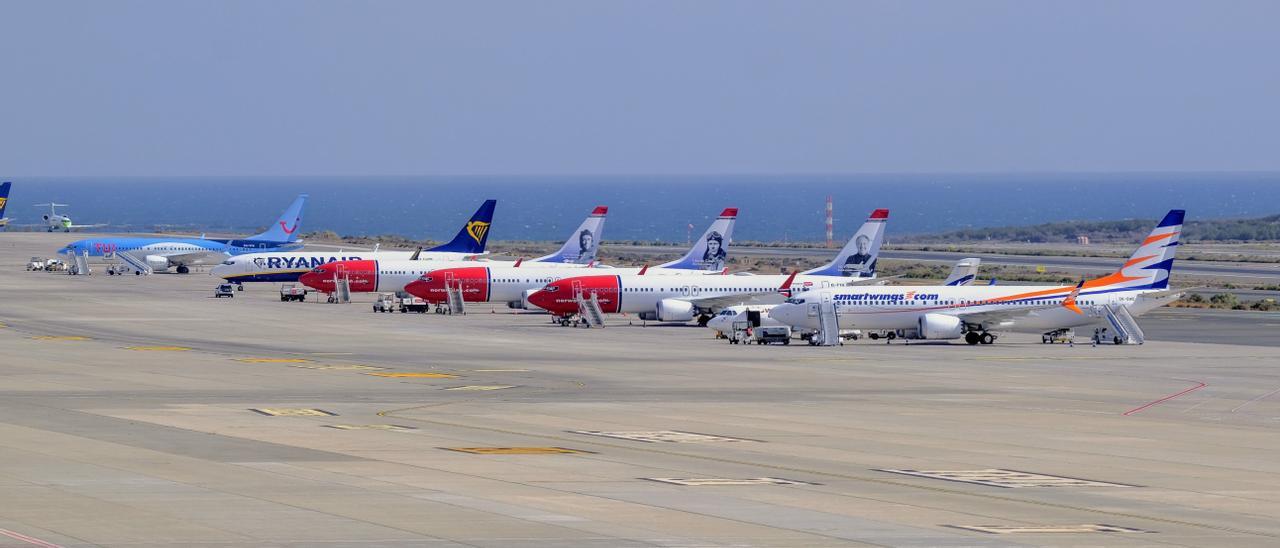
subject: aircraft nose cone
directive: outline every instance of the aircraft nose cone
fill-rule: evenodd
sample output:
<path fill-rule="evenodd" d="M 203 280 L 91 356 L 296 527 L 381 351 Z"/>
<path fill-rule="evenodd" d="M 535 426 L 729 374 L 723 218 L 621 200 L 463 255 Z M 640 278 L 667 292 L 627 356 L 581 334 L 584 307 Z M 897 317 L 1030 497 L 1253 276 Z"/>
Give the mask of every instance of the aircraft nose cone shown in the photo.
<path fill-rule="evenodd" d="M 314 272 L 309 272 L 302 274 L 299 278 L 299 282 L 314 289 L 321 290 L 325 290 L 321 283 L 324 278 L 321 274 Z"/>
<path fill-rule="evenodd" d="M 799 305 L 791 304 L 780 304 L 771 309 L 768 314 L 770 318 L 787 325 L 796 325 L 795 316 L 795 312 L 799 307 Z"/>
<path fill-rule="evenodd" d="M 419 298 L 428 299 L 431 293 L 433 282 L 429 282 L 424 280 L 418 279 L 420 280 L 415 280 L 405 285 L 404 290 L 408 293 Z"/>
<path fill-rule="evenodd" d="M 555 312 L 554 307 L 554 292 L 546 291 L 544 287 L 544 290 L 533 292 L 528 298 L 529 303 L 540 308 L 550 311 Z"/>

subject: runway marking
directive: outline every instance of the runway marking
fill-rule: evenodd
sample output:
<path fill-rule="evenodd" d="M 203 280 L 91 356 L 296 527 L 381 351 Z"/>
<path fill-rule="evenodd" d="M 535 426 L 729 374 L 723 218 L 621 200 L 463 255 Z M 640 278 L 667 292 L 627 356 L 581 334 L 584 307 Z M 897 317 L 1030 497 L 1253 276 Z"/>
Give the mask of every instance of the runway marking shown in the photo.
<path fill-rule="evenodd" d="M 325 364 L 294 364 L 289 367 L 293 367 L 316 370 L 345 370 L 368 371 L 374 371 L 383 370 L 386 368 L 354 364 L 324 365 Z"/>
<path fill-rule="evenodd" d="M 139 351 L 169 351 L 178 352 L 188 351 L 193 350 L 188 347 L 172 346 L 133 346 L 124 348 L 128 350 Z"/>
<path fill-rule="evenodd" d="M 559 454 L 587 454 L 592 452 L 560 447 L 461 447 L 459 448 L 441 448 L 447 450 L 482 455 L 536 455 Z"/>
<path fill-rule="evenodd" d="M 570 430 L 569 433 L 587 435 L 652 443 L 697 443 L 720 442 L 756 442 L 754 440 L 680 431 L 665 430 L 655 431 L 600 431 Z"/>
<path fill-rule="evenodd" d="M 529 372 L 529 369 L 475 369 L 474 372 Z"/>
<path fill-rule="evenodd" d="M 308 363 L 312 360 L 297 358 L 237 358 L 236 361 L 247 363 Z"/>
<path fill-rule="evenodd" d="M 252 408 L 251 411 L 268 416 L 336 416 L 338 414 L 318 409 L 304 408 Z"/>
<path fill-rule="evenodd" d="M 1189 382 L 1193 382 L 1197 385 L 1177 393 L 1158 399 L 1138 407 L 1129 410 L 1123 413 L 1124 416 L 1129 416 L 1142 411 L 1148 408 L 1205 387 L 1208 384 L 1198 381 L 1187 381 Z"/>
<path fill-rule="evenodd" d="M 646 480 L 684 486 L 730 486 L 753 485 L 820 485 L 814 483 L 780 478 L 763 477 L 759 478 L 746 478 L 742 479 L 726 478 L 639 478 Z"/>
<path fill-rule="evenodd" d="M 58 336 L 47 335 L 43 336 L 34 336 L 30 338 L 34 340 L 53 341 L 82 341 L 91 340 L 91 337 L 79 336 Z"/>
<path fill-rule="evenodd" d="M 3 535 L 13 539 L 44 548 L 65 548 L 60 545 L 41 540 L 30 536 L 5 529 L 0 529 L 0 535 Z"/>
<path fill-rule="evenodd" d="M 445 388 L 442 390 L 457 391 L 489 391 L 507 389 L 516 387 L 513 385 L 468 385 L 464 386 Z"/>
<path fill-rule="evenodd" d="M 391 378 L 457 378 L 457 375 L 439 373 L 419 372 L 410 372 L 406 373 L 366 373 L 367 375 Z"/>
<path fill-rule="evenodd" d="M 332 425 L 323 425 L 324 427 L 345 430 L 375 430 L 398 431 L 410 431 L 417 430 L 416 427 L 392 424 L 366 424 L 362 425 L 352 424 L 334 424 Z"/>
<path fill-rule="evenodd" d="M 1280 392 L 1280 388 L 1271 391 L 1250 400 L 1241 404 L 1230 410 L 1231 413 L 1234 413 L 1247 406 Z"/>
<path fill-rule="evenodd" d="M 920 470 L 898 469 L 876 469 L 879 471 L 912 476 L 1004 488 L 1059 487 L 1137 487 L 1132 485 L 1105 482 L 1003 469 L 955 470 Z"/>
<path fill-rule="evenodd" d="M 1018 534 L 1022 533 L 1037 534 L 1082 533 L 1154 533 L 1154 531 L 1102 524 L 1082 524 L 1078 525 L 1059 525 L 1033 526 L 1015 525 L 1011 526 L 989 525 L 946 525 L 948 527 L 992 534 Z"/>
<path fill-rule="evenodd" d="M 873 475 L 865 475 L 823 470 L 812 467 L 788 466 L 770 462 L 683 452 L 650 446 L 638 446 L 583 440 L 557 435 L 531 433 L 527 431 L 415 417 L 398 417 L 398 413 L 431 408 L 442 404 L 438 403 L 383 410 L 376 413 L 379 417 L 396 417 L 404 420 L 439 426 L 574 443 L 579 442 L 605 448 L 629 451 L 636 451 L 681 458 L 808 474 L 874 484 L 991 501 L 999 501 L 1030 506 L 1094 514 L 1192 527 L 1214 531 L 1245 534 L 1270 538 L 1280 538 L 1280 534 L 1270 532 L 1184 519 L 1171 518 L 1135 512 L 1101 508 L 1089 505 L 1056 502 L 961 489 L 956 489 L 886 478 Z"/>

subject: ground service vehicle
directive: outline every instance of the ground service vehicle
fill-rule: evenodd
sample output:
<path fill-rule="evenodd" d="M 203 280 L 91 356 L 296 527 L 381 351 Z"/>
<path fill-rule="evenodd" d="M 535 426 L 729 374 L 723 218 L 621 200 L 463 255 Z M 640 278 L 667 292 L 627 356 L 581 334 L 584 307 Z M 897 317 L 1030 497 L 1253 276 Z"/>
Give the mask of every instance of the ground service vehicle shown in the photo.
<path fill-rule="evenodd" d="M 234 288 L 232 284 L 219 284 L 214 291 L 215 298 L 234 298 Z"/>
<path fill-rule="evenodd" d="M 394 293 L 381 293 L 375 301 L 372 306 L 374 312 L 383 313 L 389 313 L 394 312 L 397 307 L 397 299 Z"/>
<path fill-rule="evenodd" d="M 305 301 L 308 291 L 308 289 L 297 284 L 283 284 L 280 289 L 280 299 L 282 302 L 295 301 L 301 302 Z"/>

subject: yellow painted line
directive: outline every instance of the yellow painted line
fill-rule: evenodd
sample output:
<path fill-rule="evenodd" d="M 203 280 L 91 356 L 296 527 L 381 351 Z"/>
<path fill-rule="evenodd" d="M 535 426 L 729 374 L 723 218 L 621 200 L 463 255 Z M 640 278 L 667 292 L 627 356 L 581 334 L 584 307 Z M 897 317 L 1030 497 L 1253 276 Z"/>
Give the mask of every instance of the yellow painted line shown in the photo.
<path fill-rule="evenodd" d="M 318 370 L 342 370 L 365 371 L 376 371 L 386 369 L 384 368 L 364 365 L 354 364 L 338 364 L 334 365 L 316 364 L 295 364 L 290 367 Z"/>
<path fill-rule="evenodd" d="M 254 408 L 249 411 L 251 411 L 269 416 L 322 416 L 324 417 L 333 416 L 337 414 L 318 409 L 302 408 Z"/>
<path fill-rule="evenodd" d="M 470 385 L 466 386 L 462 386 L 447 388 L 443 390 L 456 391 L 488 391 L 515 388 L 511 385 Z"/>
<path fill-rule="evenodd" d="M 30 338 L 35 340 L 56 341 L 79 341 L 92 340 L 88 337 L 80 336 L 34 336 Z"/>
<path fill-rule="evenodd" d="M 192 350 L 191 348 L 178 346 L 133 346 L 124 348 L 128 350 L 141 351 L 168 351 L 179 352 Z"/>
<path fill-rule="evenodd" d="M 457 378 L 457 375 L 444 374 L 440 373 L 414 372 L 408 373 L 367 373 L 368 375 L 391 378 Z"/>
<path fill-rule="evenodd" d="M 443 448 L 448 450 L 481 455 L 534 455 L 557 454 L 582 454 L 590 452 L 559 447 L 460 447 L 458 448 Z"/>
<path fill-rule="evenodd" d="M 239 358 L 234 360 L 237 361 L 247 363 L 309 363 L 311 360 L 296 358 Z"/>

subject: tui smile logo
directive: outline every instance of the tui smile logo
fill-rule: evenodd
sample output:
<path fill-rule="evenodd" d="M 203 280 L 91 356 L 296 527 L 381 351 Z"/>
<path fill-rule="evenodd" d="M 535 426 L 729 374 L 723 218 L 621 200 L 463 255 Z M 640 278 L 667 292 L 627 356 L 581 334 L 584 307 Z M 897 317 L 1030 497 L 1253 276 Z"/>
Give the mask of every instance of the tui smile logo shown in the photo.
<path fill-rule="evenodd" d="M 294 225 L 291 229 L 284 220 L 278 222 L 282 229 L 287 235 L 291 235 L 295 232 L 298 227 L 300 219 L 295 218 Z"/>
<path fill-rule="evenodd" d="M 480 221 L 470 221 L 466 226 L 466 231 L 477 243 L 481 243 L 487 233 L 491 223 Z"/>

